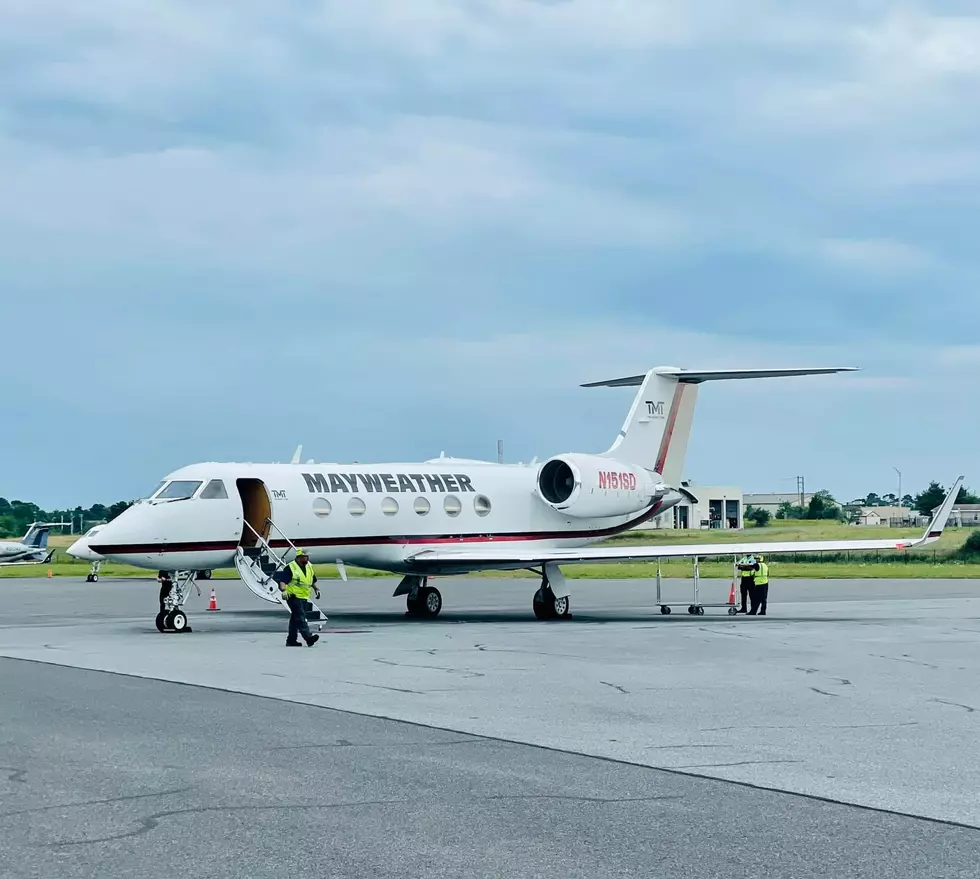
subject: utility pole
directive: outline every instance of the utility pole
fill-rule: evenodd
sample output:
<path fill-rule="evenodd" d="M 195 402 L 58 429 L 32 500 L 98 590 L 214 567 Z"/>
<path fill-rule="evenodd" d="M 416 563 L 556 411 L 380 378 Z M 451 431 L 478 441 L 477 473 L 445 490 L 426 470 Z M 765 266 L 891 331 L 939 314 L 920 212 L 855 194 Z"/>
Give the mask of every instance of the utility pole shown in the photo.
<path fill-rule="evenodd" d="M 498 438 L 497 445 L 497 449 L 498 463 L 502 464 L 504 459 L 503 458 L 503 440 Z"/>
<path fill-rule="evenodd" d="M 799 507 L 805 510 L 805 505 L 804 501 L 805 497 L 805 481 L 803 476 L 796 476 L 797 484 L 797 489 L 799 497 Z"/>
<path fill-rule="evenodd" d="M 902 472 L 896 467 L 892 467 L 898 475 L 898 505 L 901 509 L 902 505 Z"/>

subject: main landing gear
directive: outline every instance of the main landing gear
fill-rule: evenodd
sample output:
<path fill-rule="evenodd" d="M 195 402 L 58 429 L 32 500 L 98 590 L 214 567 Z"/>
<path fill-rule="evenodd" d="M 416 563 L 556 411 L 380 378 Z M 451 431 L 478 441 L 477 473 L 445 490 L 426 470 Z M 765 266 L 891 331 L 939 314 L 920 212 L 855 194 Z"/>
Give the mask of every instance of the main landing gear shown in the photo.
<path fill-rule="evenodd" d="M 179 633 L 193 631 L 184 612 L 183 606 L 189 596 L 192 586 L 197 590 L 197 595 L 201 595 L 200 588 L 193 583 L 196 572 L 191 571 L 177 573 L 173 581 L 173 585 L 167 593 L 161 595 L 162 612 L 158 613 L 155 619 L 156 628 L 162 633 L 172 632 Z"/>
<path fill-rule="evenodd" d="M 442 608 L 442 596 L 438 589 L 433 586 L 428 585 L 428 577 L 407 574 L 402 580 L 393 594 L 395 598 L 400 595 L 406 595 L 406 615 L 414 618 L 433 619 L 438 616 Z"/>
<path fill-rule="evenodd" d="M 91 583 L 99 582 L 99 572 L 102 562 L 99 560 L 92 563 L 91 572 L 86 577 L 86 582 Z"/>
<path fill-rule="evenodd" d="M 564 588 L 565 582 L 564 577 L 557 568 L 549 570 L 550 566 L 546 566 L 542 573 L 541 585 L 534 594 L 532 602 L 532 609 L 537 620 L 548 620 L 568 618 L 571 616 L 570 605 L 570 596 Z M 553 578 L 561 588 L 562 595 L 556 596 L 552 583 Z"/>

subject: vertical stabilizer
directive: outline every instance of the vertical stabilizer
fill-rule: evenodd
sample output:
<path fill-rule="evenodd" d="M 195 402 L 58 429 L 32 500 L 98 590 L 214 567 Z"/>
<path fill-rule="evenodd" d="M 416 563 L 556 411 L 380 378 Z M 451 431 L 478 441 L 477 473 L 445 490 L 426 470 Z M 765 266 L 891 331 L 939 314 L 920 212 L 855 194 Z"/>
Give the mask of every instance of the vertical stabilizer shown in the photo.
<path fill-rule="evenodd" d="M 698 385 L 679 381 L 675 369 L 659 368 L 648 371 L 640 380 L 640 386 L 618 436 L 604 455 L 657 472 L 668 485 L 679 485 L 690 434 L 698 391 Z M 622 387 L 628 380 L 616 380 Z M 617 386 L 610 382 L 605 386 Z"/>

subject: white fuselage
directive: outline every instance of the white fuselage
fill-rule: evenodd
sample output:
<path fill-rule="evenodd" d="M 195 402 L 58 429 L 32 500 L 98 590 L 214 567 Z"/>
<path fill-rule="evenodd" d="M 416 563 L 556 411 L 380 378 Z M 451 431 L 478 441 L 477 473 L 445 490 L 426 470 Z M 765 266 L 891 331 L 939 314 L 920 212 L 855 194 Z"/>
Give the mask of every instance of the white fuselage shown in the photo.
<path fill-rule="evenodd" d="M 88 548 L 102 557 L 142 567 L 171 570 L 206 570 L 233 566 L 239 546 L 255 543 L 249 523 L 280 553 L 291 544 L 306 549 L 314 565 L 338 561 L 355 566 L 404 573 L 416 572 L 407 556 L 424 549 L 460 545 L 507 543 L 515 548 L 535 547 L 572 548 L 596 542 L 626 530 L 675 505 L 682 498 L 674 493 L 651 499 L 639 512 L 598 518 L 577 518 L 558 511 L 537 493 L 538 467 L 443 459 L 423 463 L 379 464 L 253 464 L 219 463 L 196 464 L 171 473 L 156 494 L 136 504 L 101 529 Z M 588 486 L 584 490 L 622 498 L 624 509 L 637 509 L 636 491 Z"/>

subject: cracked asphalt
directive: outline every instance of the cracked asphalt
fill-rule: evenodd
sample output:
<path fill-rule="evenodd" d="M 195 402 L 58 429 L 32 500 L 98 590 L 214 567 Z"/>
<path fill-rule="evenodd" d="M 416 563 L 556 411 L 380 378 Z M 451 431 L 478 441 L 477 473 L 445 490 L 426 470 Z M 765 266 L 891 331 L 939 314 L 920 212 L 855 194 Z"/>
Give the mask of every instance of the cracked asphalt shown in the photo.
<path fill-rule="evenodd" d="M 332 584 L 324 596 L 330 619 L 316 650 L 284 650 L 285 614 L 257 606 L 235 581 L 216 582 L 221 613 L 203 613 L 209 590 L 189 608 L 194 633 L 162 637 L 152 626 L 153 582 L 0 581 L 0 710 L 0 879 L 41 876 L 278 876 L 300 870 L 314 876 L 427 877 L 976 877 L 980 855 L 977 660 L 980 637 L 980 589 L 973 581 L 784 583 L 766 619 L 658 613 L 642 580 L 576 582 L 573 620 L 547 625 L 530 620 L 527 581 L 481 579 L 444 582 L 444 614 L 435 622 L 408 622 L 384 580 Z M 705 583 L 704 601 L 726 584 Z"/>
<path fill-rule="evenodd" d="M 5 780 L 0 779 L 0 876 L 9 879 L 127 876 L 280 877 L 493 877 L 725 877 L 975 877 L 980 838 L 978 830 L 609 761 L 272 699 L 18 660 L 0 659 L 1 758 Z"/>

